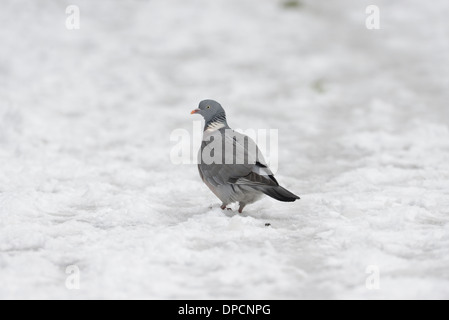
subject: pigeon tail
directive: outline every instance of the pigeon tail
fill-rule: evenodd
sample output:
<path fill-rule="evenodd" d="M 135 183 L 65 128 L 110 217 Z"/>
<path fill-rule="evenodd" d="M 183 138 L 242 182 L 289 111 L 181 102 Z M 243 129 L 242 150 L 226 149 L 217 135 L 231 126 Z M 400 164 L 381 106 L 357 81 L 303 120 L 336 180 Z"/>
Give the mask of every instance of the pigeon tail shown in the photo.
<path fill-rule="evenodd" d="M 300 199 L 301 198 L 297 196 L 286 189 L 280 186 L 276 186 L 278 187 L 269 187 L 261 188 L 260 191 L 261 191 L 265 194 L 279 201 L 286 202 L 293 202 Z"/>

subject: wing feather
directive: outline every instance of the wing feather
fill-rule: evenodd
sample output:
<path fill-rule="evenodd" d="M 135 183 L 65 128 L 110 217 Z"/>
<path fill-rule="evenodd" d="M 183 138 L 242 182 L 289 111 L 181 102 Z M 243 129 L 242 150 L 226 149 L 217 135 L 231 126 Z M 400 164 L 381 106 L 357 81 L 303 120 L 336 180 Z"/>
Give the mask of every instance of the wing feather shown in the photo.
<path fill-rule="evenodd" d="M 262 154 L 253 140 L 247 136 L 232 130 L 225 130 L 220 130 L 222 145 L 222 154 L 221 163 L 217 163 L 207 164 L 202 161 L 202 155 L 206 153 L 213 154 L 213 144 L 209 142 L 203 141 L 199 156 L 200 162 L 198 166 L 202 179 L 207 180 L 210 185 L 217 186 L 227 184 L 232 184 L 252 186 L 279 186 L 271 171 L 267 166 Z M 229 158 L 232 152 L 233 164 L 226 164 L 226 154 Z"/>

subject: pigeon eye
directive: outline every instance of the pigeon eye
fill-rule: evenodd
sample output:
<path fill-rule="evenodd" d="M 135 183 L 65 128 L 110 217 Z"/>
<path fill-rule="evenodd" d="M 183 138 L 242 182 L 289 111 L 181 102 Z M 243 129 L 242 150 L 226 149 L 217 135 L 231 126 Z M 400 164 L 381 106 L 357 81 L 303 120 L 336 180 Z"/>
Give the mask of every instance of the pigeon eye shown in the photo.
<path fill-rule="evenodd" d="M 209 109 L 212 107 L 208 106 L 205 108 Z"/>

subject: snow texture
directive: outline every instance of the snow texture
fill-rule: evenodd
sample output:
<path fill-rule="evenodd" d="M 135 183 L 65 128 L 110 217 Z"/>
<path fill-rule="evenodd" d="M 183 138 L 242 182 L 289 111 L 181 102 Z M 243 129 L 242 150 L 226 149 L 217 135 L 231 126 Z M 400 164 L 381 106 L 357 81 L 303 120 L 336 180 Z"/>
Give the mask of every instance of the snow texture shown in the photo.
<path fill-rule="evenodd" d="M 357 0 L 284 2 L 280 0 L 132 0 L 126 1 L 2 0 L 0 18 L 0 298 L 79 299 L 111 298 L 190 299 L 318 299 L 421 299 L 449 299 L 449 43 L 448 0 L 375 1 L 380 8 L 381 30 L 367 30 L 365 9 L 373 1 Z M 279 129 L 279 182 L 303 198 L 298 203 L 281 203 L 268 198 L 248 207 L 243 215 L 220 211 L 218 199 L 201 182 L 195 165 L 173 165 L 170 160 L 170 133 L 177 128 L 192 130 L 191 110 L 204 98 L 214 98 L 226 106 L 230 125 L 235 128 Z M 81 30 L 66 30 L 67 5 L 76 4 L 81 8 Z M 79 266 L 81 290 L 66 289 L 66 268 L 71 265 Z M 367 290 L 368 266 L 380 268 L 380 290 Z"/>

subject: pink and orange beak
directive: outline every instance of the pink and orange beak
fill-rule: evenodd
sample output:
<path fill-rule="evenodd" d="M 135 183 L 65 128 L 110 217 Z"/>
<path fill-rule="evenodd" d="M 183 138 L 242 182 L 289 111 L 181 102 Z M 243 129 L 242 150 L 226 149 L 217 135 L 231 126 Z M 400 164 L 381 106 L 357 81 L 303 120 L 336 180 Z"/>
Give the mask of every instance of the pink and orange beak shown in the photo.
<path fill-rule="evenodd" d="M 200 109 L 196 109 L 192 111 L 191 114 L 192 115 L 197 113 L 200 112 Z"/>

